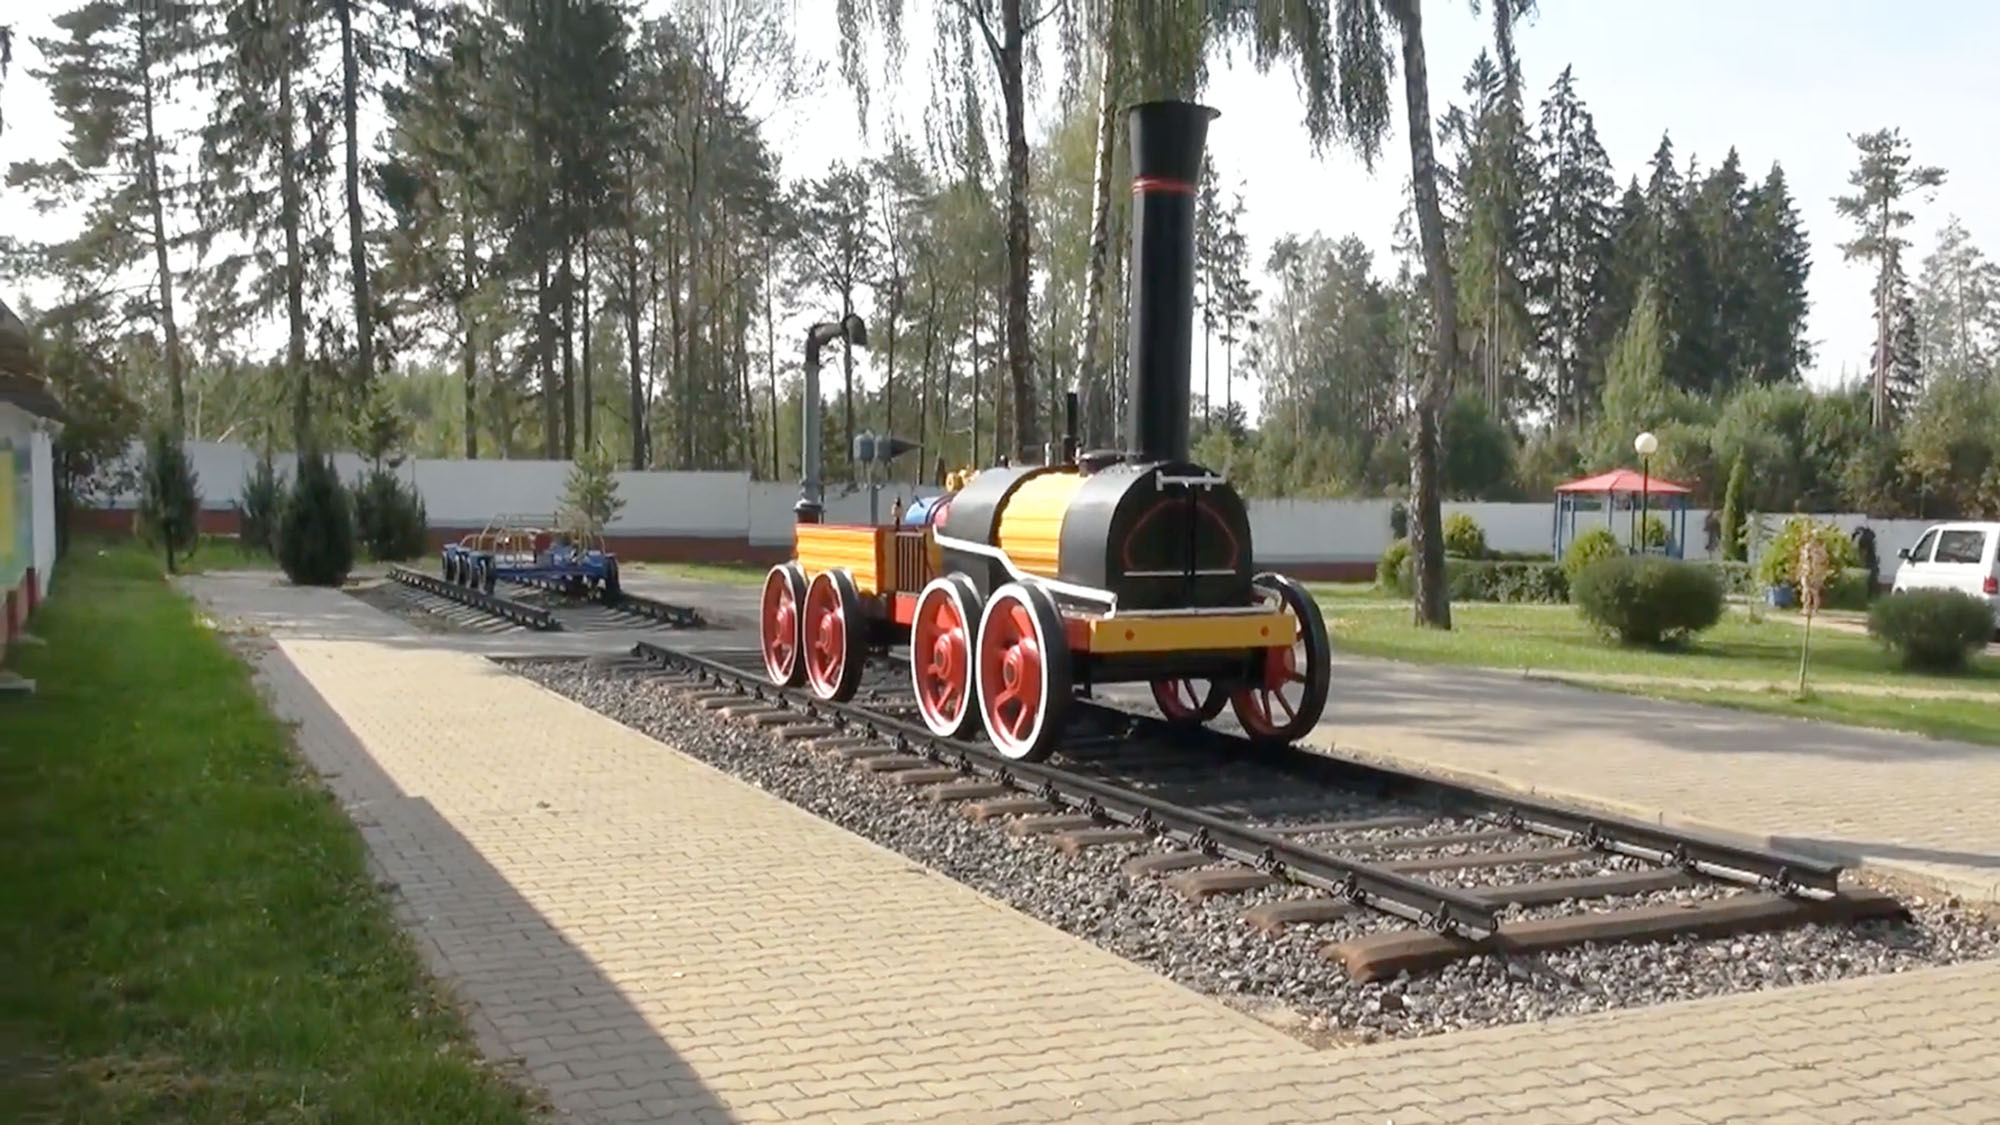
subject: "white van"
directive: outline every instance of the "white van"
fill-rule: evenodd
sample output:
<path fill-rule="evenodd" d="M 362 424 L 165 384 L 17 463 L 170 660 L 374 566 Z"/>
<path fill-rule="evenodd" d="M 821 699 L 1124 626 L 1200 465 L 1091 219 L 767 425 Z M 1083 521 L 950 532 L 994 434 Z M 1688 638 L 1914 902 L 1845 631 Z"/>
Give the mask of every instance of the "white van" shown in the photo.
<path fill-rule="evenodd" d="M 2000 560 L 1996 560 L 1996 548 L 2000 548 L 2000 522 L 1956 522 L 1928 527 L 1913 547 L 1897 552 L 1902 561 L 1894 579 L 1893 592 L 1917 589 L 1956 589 L 1983 599 L 2000 614 Z"/>

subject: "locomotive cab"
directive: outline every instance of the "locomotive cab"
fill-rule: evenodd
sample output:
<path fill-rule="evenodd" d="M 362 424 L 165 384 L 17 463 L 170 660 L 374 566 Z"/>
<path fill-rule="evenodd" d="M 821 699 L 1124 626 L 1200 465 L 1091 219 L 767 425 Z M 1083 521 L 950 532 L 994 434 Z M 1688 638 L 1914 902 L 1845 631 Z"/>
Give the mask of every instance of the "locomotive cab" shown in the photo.
<path fill-rule="evenodd" d="M 761 618 L 766 669 L 777 684 L 807 684 L 821 699 L 851 699 L 869 650 L 907 643 L 912 688 L 927 727 L 945 737 L 964 737 L 982 725 L 997 751 L 1010 758 L 1038 761 L 1054 750 L 1076 691 L 1103 683 L 1146 683 L 1168 720 L 1201 724 L 1230 706 L 1247 735 L 1260 740 L 1293 742 L 1317 724 L 1330 686 L 1330 647 L 1320 609 L 1300 584 L 1282 575 L 1254 572 L 1249 518 L 1242 499 L 1222 476 L 1188 460 L 1194 188 L 1211 109 L 1183 102 L 1153 102 L 1130 111 L 1134 177 L 1130 401 L 1124 450 L 1075 455 L 1073 394 L 1063 463 L 989 468 L 972 474 L 942 496 L 915 501 L 891 527 L 798 524 L 794 560 L 773 568 L 765 583 Z"/>

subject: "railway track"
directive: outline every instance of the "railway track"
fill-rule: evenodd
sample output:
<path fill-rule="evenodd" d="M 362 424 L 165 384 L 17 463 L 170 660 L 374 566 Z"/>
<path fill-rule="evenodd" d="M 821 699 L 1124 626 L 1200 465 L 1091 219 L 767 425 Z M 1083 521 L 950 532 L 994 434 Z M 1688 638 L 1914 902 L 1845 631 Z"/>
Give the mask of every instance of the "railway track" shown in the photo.
<path fill-rule="evenodd" d="M 438 615 L 461 629 L 495 632 L 518 630 L 587 632 L 626 629 L 652 622 L 678 629 L 702 628 L 707 624 L 698 610 L 632 594 L 621 594 L 614 599 L 570 597 L 557 585 L 517 583 L 526 593 L 525 597 L 506 596 L 452 583 L 422 571 L 396 565 L 390 573 L 416 607 Z"/>
<path fill-rule="evenodd" d="M 1039 837 L 1072 854 L 1117 845 L 1143 850 L 1121 866 L 1127 878 L 1156 879 L 1196 903 L 1240 897 L 1243 920 L 1269 936 L 1311 923 L 1336 934 L 1318 952 L 1361 983 L 1428 971 L 1477 955 L 1494 955 L 1532 975 L 1548 974 L 1538 955 L 1579 946 L 1690 937 L 1711 938 L 1815 924 L 1906 918 L 1905 906 L 1886 893 L 1841 888 L 1837 864 L 1369 765 L 1296 747 L 1265 748 L 1233 735 L 1084 700 L 1055 758 L 1040 764 L 1009 761 L 977 742 L 939 739 L 916 718 L 902 662 L 877 661 L 853 703 L 834 705 L 768 683 L 757 652 L 696 655 L 641 641 L 631 658 L 700 706 L 809 744 L 976 820 L 1000 822 L 1012 836 Z"/>

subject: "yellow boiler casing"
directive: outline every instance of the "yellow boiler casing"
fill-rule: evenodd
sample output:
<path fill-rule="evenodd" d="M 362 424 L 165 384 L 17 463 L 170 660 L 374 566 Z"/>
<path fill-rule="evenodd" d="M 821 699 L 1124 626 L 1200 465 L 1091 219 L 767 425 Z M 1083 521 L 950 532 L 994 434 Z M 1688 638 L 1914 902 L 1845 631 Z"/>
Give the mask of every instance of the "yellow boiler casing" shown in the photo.
<path fill-rule="evenodd" d="M 1082 484 L 1084 477 L 1076 471 L 1040 472 L 1019 484 L 1006 498 L 998 515 L 994 543 L 1022 570 L 1046 578 L 1058 578 L 1062 526 L 1070 504 Z"/>

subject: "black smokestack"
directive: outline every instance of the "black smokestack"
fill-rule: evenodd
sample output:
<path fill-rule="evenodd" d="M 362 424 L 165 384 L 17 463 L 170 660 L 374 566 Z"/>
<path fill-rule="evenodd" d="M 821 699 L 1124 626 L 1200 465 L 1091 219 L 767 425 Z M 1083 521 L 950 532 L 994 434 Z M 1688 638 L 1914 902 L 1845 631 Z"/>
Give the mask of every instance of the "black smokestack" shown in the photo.
<path fill-rule="evenodd" d="M 1189 444 L 1194 255 L 1194 211 L 1207 127 L 1218 111 L 1191 102 L 1159 101 L 1134 105 L 1129 112 L 1133 178 L 1129 386 L 1126 436 L 1128 449 L 1144 459 L 1186 460 Z"/>

